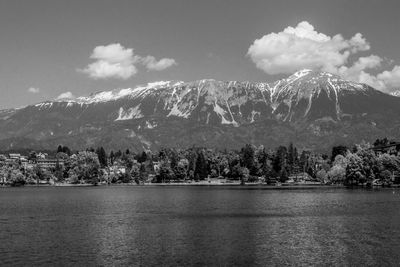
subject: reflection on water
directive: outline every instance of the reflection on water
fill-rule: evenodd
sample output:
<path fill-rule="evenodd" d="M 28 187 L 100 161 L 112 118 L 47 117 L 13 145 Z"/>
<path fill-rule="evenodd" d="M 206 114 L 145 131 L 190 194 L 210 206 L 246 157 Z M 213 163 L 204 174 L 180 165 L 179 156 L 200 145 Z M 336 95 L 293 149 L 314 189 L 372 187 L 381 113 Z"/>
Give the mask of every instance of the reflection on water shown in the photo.
<path fill-rule="evenodd" d="M 396 265 L 400 260 L 400 190 L 381 190 L 377 191 L 334 189 L 302 190 L 266 190 L 244 187 L 115 187 L 60 188 L 0 188 L 0 265 L 7 265 L 157 265 L 221 265 L 225 266 L 238 265 L 250 266 L 256 265 Z"/>

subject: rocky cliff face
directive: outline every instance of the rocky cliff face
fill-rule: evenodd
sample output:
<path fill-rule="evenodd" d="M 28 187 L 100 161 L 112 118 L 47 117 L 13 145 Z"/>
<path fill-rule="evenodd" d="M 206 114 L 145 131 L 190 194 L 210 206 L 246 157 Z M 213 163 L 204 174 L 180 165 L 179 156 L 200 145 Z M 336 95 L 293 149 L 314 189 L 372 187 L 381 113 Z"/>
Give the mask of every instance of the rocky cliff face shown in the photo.
<path fill-rule="evenodd" d="M 261 144 L 272 146 L 294 142 L 300 147 L 311 149 L 323 150 L 334 144 L 358 142 L 362 139 L 369 141 L 385 136 L 396 138 L 400 137 L 400 98 L 382 93 L 366 85 L 349 82 L 329 73 L 302 70 L 285 79 L 270 83 L 257 83 L 230 81 L 202 80 L 191 82 L 173 81 L 151 83 L 145 86 L 96 93 L 88 97 L 82 97 L 72 100 L 49 101 L 18 109 L 0 111 L 0 149 L 31 148 L 45 148 L 52 149 L 61 143 L 75 149 L 102 145 L 109 149 L 128 148 L 139 150 L 144 148 L 156 149 L 162 146 L 182 147 L 196 145 L 224 148 L 234 148 L 247 143 Z"/>

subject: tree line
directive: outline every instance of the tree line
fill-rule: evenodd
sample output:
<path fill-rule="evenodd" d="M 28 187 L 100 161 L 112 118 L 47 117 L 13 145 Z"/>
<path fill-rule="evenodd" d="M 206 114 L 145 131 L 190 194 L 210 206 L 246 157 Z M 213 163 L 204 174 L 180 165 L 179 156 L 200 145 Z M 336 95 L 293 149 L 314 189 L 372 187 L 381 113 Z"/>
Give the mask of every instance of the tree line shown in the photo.
<path fill-rule="evenodd" d="M 106 152 L 103 147 L 91 148 L 73 153 L 68 147 L 60 145 L 56 151 L 55 158 L 61 162 L 53 168 L 42 168 L 34 163 L 32 168 L 22 167 L 21 163 L 7 161 L 4 157 L 0 159 L 0 182 L 13 185 L 51 181 L 62 183 L 89 183 L 93 184 L 104 183 L 133 183 L 142 184 L 146 182 L 163 183 L 189 181 L 199 181 L 211 178 L 220 178 L 245 182 L 252 182 L 261 181 L 267 183 L 279 182 L 284 183 L 296 177 L 307 177 L 311 180 L 323 183 L 355 185 L 371 183 L 375 180 L 390 185 L 400 170 L 400 158 L 398 154 L 382 153 L 377 153 L 374 148 L 391 144 L 387 139 L 378 140 L 372 145 L 364 143 L 356 145 L 351 148 L 344 146 L 333 146 L 330 156 L 305 150 L 300 151 L 292 144 L 285 146 L 279 146 L 274 149 L 268 149 L 263 146 L 256 146 L 248 144 L 238 150 L 219 150 L 200 147 L 192 147 L 185 149 L 163 148 L 156 152 L 144 151 L 137 153 L 131 152 L 130 149 Z M 36 152 L 30 152 L 29 157 L 30 162 L 35 162 Z"/>

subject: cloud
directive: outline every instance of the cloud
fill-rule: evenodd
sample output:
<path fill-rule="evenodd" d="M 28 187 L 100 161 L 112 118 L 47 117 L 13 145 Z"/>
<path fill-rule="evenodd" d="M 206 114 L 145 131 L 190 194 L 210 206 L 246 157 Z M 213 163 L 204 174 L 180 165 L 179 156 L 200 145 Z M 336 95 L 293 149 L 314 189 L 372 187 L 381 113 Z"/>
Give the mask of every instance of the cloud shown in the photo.
<path fill-rule="evenodd" d="M 384 71 L 381 73 L 377 75 L 377 79 L 381 80 L 388 88 L 395 88 L 399 89 L 400 87 L 400 66 L 397 65 L 393 67 L 394 68 L 390 71 Z"/>
<path fill-rule="evenodd" d="M 137 73 L 137 69 L 133 64 L 126 65 L 119 63 L 112 63 L 100 60 L 88 65 L 88 67 L 83 70 L 86 73 L 93 79 L 102 79 L 115 78 L 124 80 L 128 79 Z"/>
<path fill-rule="evenodd" d="M 147 56 L 143 58 L 142 57 L 142 62 L 145 67 L 149 70 L 154 71 L 160 71 L 170 67 L 177 64 L 175 60 L 170 58 L 163 58 L 158 61 L 152 56 Z"/>
<path fill-rule="evenodd" d="M 91 56 L 89 57 L 97 61 L 88 65 L 85 69 L 81 70 L 83 72 L 87 74 L 94 79 L 103 79 L 114 78 L 121 79 L 125 80 L 131 77 L 137 73 L 137 69 L 134 64 L 135 62 L 135 58 L 133 53 L 133 49 L 125 48 L 118 43 L 105 46 L 99 46 L 95 47 Z"/>
<path fill-rule="evenodd" d="M 259 39 L 255 40 L 248 50 L 248 54 L 257 67 L 269 74 L 290 73 L 303 68 L 320 69 L 328 71 L 332 71 L 346 63 L 350 55 L 359 51 L 364 51 L 369 49 L 369 45 L 359 32 L 348 40 L 344 39 L 340 34 L 331 37 L 322 33 L 318 33 L 310 23 L 303 21 L 298 24 L 295 28 L 289 27 L 278 33 L 272 33 L 265 35 Z"/>
<path fill-rule="evenodd" d="M 385 84 L 374 76 L 366 72 L 366 70 L 370 70 L 375 69 L 381 66 L 383 59 L 375 55 L 371 55 L 366 57 L 361 57 L 356 60 L 351 67 L 343 66 L 339 67 L 338 69 L 332 72 L 338 75 L 345 79 L 361 83 L 369 84 L 371 86 L 377 89 L 382 90 L 386 89 Z"/>
<path fill-rule="evenodd" d="M 39 88 L 31 87 L 26 90 L 30 93 L 36 94 L 40 92 L 40 89 Z"/>
<path fill-rule="evenodd" d="M 95 47 L 91 56 L 92 59 L 102 60 L 106 61 L 110 63 L 125 63 L 127 64 L 132 63 L 133 57 L 133 49 L 129 48 L 125 48 L 121 45 L 118 43 L 114 43 L 116 44 L 112 44 L 105 46 L 99 46 Z"/>
<path fill-rule="evenodd" d="M 376 75 L 371 74 L 367 71 L 375 71 L 382 67 L 383 59 L 376 55 L 371 55 L 363 57 L 357 57 L 357 53 L 370 50 L 370 45 L 361 33 L 357 33 L 349 39 L 345 39 L 341 34 L 330 36 L 316 31 L 313 25 L 304 20 L 294 27 L 289 26 L 282 31 L 277 33 L 270 33 L 255 40 L 248 50 L 247 54 L 256 65 L 260 69 L 269 74 L 288 74 L 305 68 L 330 72 L 339 75 L 343 78 L 362 83 L 368 84 L 378 89 L 385 91 L 390 91 L 394 88 L 400 86 L 400 66 L 396 66 L 390 71 L 384 71 Z M 349 62 L 352 58 L 353 63 Z"/>
<path fill-rule="evenodd" d="M 58 100 L 69 100 L 77 98 L 69 91 L 67 92 L 62 93 L 55 99 Z"/>
<path fill-rule="evenodd" d="M 99 46 L 95 47 L 90 58 L 96 60 L 84 69 L 79 71 L 87 74 L 94 79 L 108 79 L 112 78 L 126 80 L 137 74 L 138 70 L 136 65 L 139 63 L 143 64 L 148 70 L 153 70 L 160 71 L 177 64 L 175 60 L 170 58 L 164 58 L 158 61 L 152 56 L 143 57 L 134 54 L 133 48 L 124 48 L 120 43 L 116 43 L 103 46 Z"/>

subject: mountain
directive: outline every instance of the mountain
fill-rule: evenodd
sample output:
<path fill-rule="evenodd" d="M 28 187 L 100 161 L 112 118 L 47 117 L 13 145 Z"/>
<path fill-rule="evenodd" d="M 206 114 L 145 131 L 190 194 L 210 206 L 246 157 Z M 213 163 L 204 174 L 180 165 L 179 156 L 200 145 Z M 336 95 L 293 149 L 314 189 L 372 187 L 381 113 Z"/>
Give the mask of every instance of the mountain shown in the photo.
<path fill-rule="evenodd" d="M 399 90 L 392 92 L 391 95 L 393 96 L 400 97 L 400 90 Z"/>
<path fill-rule="evenodd" d="M 48 101 L 18 109 L 0 110 L 0 150 L 7 150 L 20 148 L 53 149 L 59 144 L 67 145 L 74 149 L 79 149 L 101 145 L 108 149 L 123 149 L 128 148 L 138 151 L 144 149 L 156 149 L 162 147 L 186 147 L 194 145 L 223 148 L 237 148 L 247 143 L 260 144 L 271 147 L 292 142 L 302 149 L 311 149 L 323 151 L 336 144 L 353 144 L 361 140 L 372 141 L 379 137 L 400 138 L 400 98 L 383 93 L 368 86 L 344 80 L 330 73 L 301 70 L 287 78 L 271 83 L 261 83 L 230 81 L 202 80 L 190 82 L 174 81 L 150 83 L 139 87 L 100 92 L 73 100 Z"/>

